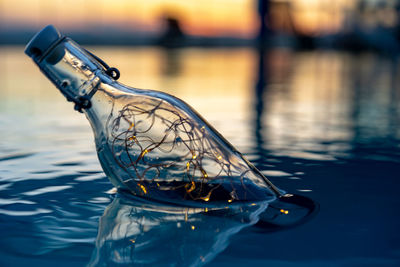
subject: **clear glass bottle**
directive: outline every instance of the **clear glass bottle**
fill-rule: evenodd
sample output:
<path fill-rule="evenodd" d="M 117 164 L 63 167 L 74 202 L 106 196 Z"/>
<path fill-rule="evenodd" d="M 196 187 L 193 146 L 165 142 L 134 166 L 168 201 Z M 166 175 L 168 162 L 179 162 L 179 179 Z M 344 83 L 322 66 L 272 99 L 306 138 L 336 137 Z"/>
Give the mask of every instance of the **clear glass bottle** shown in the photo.
<path fill-rule="evenodd" d="M 183 101 L 171 95 L 158 91 L 138 89 L 126 86 L 116 81 L 119 75 L 116 69 L 110 68 L 98 58 L 81 47 L 68 38 L 61 35 L 53 26 L 49 25 L 35 35 L 26 48 L 25 53 L 32 58 L 42 71 L 69 100 L 75 103 L 75 108 L 85 114 L 93 129 L 99 160 L 107 176 L 118 189 L 128 191 L 133 194 L 156 200 L 193 205 L 221 202 L 227 205 L 243 201 L 271 201 L 283 195 L 281 191 L 277 188 L 250 163 L 227 141 L 193 109 Z"/>

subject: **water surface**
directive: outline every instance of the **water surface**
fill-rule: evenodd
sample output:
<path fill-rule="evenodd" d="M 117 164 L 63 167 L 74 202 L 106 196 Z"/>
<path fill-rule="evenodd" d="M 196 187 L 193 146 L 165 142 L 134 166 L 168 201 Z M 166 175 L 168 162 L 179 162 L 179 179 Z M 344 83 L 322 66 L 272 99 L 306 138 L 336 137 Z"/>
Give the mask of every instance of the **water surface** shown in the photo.
<path fill-rule="evenodd" d="M 196 265 L 207 261 L 207 266 L 398 266 L 400 262 L 399 206 L 400 140 L 400 108 L 399 69 L 397 61 L 372 54 L 355 55 L 329 51 L 295 52 L 278 49 L 261 54 L 251 49 L 191 49 L 168 51 L 152 48 L 93 47 L 92 50 L 113 66 L 118 66 L 122 74 L 121 82 L 136 87 L 158 89 L 176 95 L 192 105 L 275 184 L 286 191 L 307 196 L 320 204 L 320 212 L 305 224 L 285 230 L 271 232 L 252 226 L 250 222 L 225 224 L 226 235 L 214 234 L 219 243 L 197 242 L 198 250 L 188 257 L 196 256 Z M 0 266 L 55 266 L 83 266 L 93 261 L 99 247 L 95 245 L 101 216 L 111 210 L 124 212 L 126 205 L 109 192 L 112 187 L 98 163 L 90 127 L 83 115 L 78 113 L 23 54 L 23 47 L 0 47 L 0 92 Z M 191 225 L 183 232 L 188 238 L 186 248 L 194 244 L 193 234 L 208 231 L 204 223 L 197 226 Z M 161 259 L 169 254 L 160 247 L 147 257 Z M 215 217 L 209 225 L 216 229 L 224 224 Z M 116 262 L 131 254 L 114 254 Z M 156 228 L 159 235 L 171 228 Z M 163 238 L 168 246 L 178 241 Z M 135 214 L 148 214 L 138 209 Z M 168 256 L 185 258 L 181 254 Z M 117 242 L 109 246 L 119 247 Z"/>

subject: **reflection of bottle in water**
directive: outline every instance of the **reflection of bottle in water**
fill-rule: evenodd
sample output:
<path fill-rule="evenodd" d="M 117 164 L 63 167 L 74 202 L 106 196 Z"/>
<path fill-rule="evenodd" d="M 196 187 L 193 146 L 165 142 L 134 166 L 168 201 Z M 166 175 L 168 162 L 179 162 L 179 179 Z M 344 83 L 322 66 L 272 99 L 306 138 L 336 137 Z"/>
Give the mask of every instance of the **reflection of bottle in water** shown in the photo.
<path fill-rule="evenodd" d="M 227 204 L 240 201 L 272 200 L 281 195 L 280 191 L 273 185 L 210 125 L 186 103 L 170 95 L 155 91 L 131 88 L 114 81 L 119 77 L 119 73 L 69 39 L 64 37 L 52 26 L 48 26 L 35 36 L 28 45 L 25 52 L 34 59 L 42 71 L 61 91 L 69 101 L 73 101 L 77 109 L 85 113 L 92 126 L 101 165 L 113 184 L 120 189 L 129 191 L 133 194 L 159 200 L 177 202 L 188 199 L 192 203 L 201 202 L 222 201 Z"/>
<path fill-rule="evenodd" d="M 266 201 L 255 204 L 233 205 L 224 211 L 224 216 L 213 216 L 214 210 L 205 208 L 187 208 L 165 205 L 154 202 L 145 202 L 138 198 L 134 198 L 118 195 L 107 208 L 101 218 L 95 248 L 89 266 L 108 266 L 121 265 L 132 266 L 201 266 L 209 262 L 225 249 L 229 244 L 229 238 L 244 228 L 252 225 L 257 222 L 258 216 L 268 205 Z"/>

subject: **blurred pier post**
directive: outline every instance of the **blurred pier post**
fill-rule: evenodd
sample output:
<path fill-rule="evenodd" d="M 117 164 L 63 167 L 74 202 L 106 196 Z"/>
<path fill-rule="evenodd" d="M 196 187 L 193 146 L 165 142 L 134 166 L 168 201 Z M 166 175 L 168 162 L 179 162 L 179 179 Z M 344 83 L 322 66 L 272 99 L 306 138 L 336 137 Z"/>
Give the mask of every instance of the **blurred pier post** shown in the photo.
<path fill-rule="evenodd" d="M 266 45 L 267 40 L 271 33 L 271 31 L 268 24 L 269 18 L 270 5 L 270 1 L 268 0 L 257 0 L 257 8 L 259 21 L 260 23 L 259 30 L 257 38 L 258 44 L 259 46 L 263 46 Z"/>
<path fill-rule="evenodd" d="M 254 99 L 255 103 L 255 110 L 256 112 L 254 121 L 255 123 L 255 131 L 256 147 L 260 150 L 258 154 L 262 155 L 262 150 L 264 142 L 262 134 L 263 130 L 264 97 L 264 93 L 268 78 L 268 71 L 266 68 L 266 61 L 267 51 L 266 51 L 271 34 L 271 30 L 269 26 L 270 0 L 257 0 L 257 8 L 259 23 L 259 29 L 258 34 L 255 41 L 256 43 L 256 50 L 258 62 L 257 63 L 257 72 L 255 84 L 255 95 Z"/>

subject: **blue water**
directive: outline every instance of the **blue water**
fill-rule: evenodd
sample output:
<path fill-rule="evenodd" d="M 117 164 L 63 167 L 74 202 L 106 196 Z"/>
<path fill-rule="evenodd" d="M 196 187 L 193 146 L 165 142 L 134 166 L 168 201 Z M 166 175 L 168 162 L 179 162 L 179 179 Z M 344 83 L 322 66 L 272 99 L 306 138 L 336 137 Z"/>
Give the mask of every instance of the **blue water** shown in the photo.
<path fill-rule="evenodd" d="M 276 50 L 261 55 L 249 49 L 188 49 L 172 53 L 152 48 L 91 48 L 97 53 L 121 69 L 122 82 L 139 87 L 161 89 L 183 98 L 202 114 L 277 186 L 289 192 L 306 196 L 319 204 L 319 212 L 305 223 L 289 228 L 266 229 L 254 226 L 257 210 L 244 208 L 241 219 L 200 215 L 196 212 L 143 203 L 116 194 L 98 162 L 90 127 L 83 115 L 76 112 L 22 53 L 22 47 L 2 47 L 0 53 L 3 62 L 0 79 L 0 266 L 56 266 L 117 265 L 135 260 L 137 265 L 170 265 L 243 266 L 400 266 L 400 193 L 400 104 L 399 69 L 397 61 L 372 54 L 354 55 L 336 52 L 295 52 Z"/>

